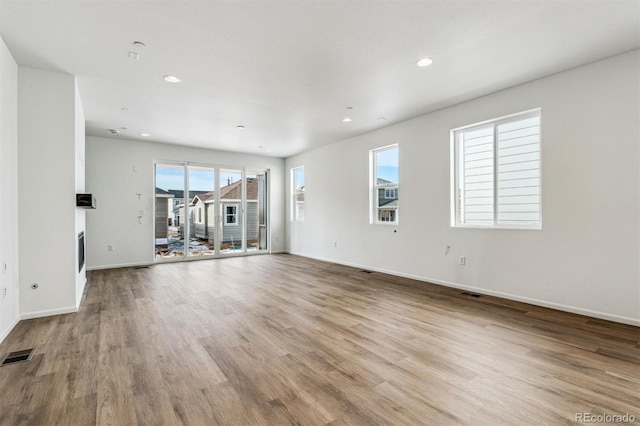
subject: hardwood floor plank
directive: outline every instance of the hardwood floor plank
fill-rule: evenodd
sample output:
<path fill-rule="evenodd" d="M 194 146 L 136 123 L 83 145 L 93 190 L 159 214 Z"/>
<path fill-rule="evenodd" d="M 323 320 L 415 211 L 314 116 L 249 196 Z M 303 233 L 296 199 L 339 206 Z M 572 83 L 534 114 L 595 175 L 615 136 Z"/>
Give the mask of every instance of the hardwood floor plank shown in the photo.
<path fill-rule="evenodd" d="M 33 360 L 0 368 L 0 425 L 216 425 L 458 425 L 573 425 L 576 413 L 640 415 L 640 329 L 489 296 L 467 297 L 458 290 L 290 255 L 268 255 L 193 262 L 158 264 L 148 268 L 126 268 L 90 272 L 80 312 L 20 322 L 0 346 L 0 354 L 37 346 Z"/>

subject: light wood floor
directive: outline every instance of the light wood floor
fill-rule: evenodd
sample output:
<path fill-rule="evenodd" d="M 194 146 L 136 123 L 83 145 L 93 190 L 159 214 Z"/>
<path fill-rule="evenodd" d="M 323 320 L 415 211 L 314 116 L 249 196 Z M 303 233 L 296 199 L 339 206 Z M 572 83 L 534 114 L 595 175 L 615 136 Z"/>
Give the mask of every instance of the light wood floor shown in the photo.
<path fill-rule="evenodd" d="M 37 353 L 31 362 L 0 367 L 0 425 L 79 425 L 190 424 L 194 425 L 377 424 L 557 425 L 573 423 L 576 413 L 632 414 L 640 420 L 640 349 L 638 328 L 488 297 L 476 299 L 447 288 L 288 255 L 269 255 L 158 265 L 144 269 L 130 268 L 89 272 L 85 298 L 79 313 L 20 322 L 0 347 L 0 354 L 37 345 Z"/>

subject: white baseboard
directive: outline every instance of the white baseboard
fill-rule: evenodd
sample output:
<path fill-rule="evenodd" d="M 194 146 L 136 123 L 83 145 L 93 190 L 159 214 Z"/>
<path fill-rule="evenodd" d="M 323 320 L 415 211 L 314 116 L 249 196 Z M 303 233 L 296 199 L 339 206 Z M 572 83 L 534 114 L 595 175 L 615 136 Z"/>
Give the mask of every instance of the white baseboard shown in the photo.
<path fill-rule="evenodd" d="M 20 318 L 18 317 L 16 317 L 9 327 L 5 330 L 0 333 L 0 342 L 1 344 L 4 340 L 10 333 L 20 320 Z"/>
<path fill-rule="evenodd" d="M 75 313 L 79 311 L 78 307 L 73 306 L 71 307 L 41 311 L 37 311 L 23 314 L 20 315 L 20 320 L 31 319 L 64 314 Z"/>
<path fill-rule="evenodd" d="M 433 284 L 470 291 L 477 293 L 530 304 L 538 306 L 610 321 L 636 326 L 640 326 L 640 318 L 632 318 L 604 312 L 591 310 L 582 308 L 513 294 L 490 290 L 479 287 L 464 285 L 452 282 L 393 271 L 383 269 L 349 262 L 339 261 L 332 259 L 313 256 L 292 252 L 286 252 L 290 254 L 343 265 L 363 269 L 416 280 Z"/>

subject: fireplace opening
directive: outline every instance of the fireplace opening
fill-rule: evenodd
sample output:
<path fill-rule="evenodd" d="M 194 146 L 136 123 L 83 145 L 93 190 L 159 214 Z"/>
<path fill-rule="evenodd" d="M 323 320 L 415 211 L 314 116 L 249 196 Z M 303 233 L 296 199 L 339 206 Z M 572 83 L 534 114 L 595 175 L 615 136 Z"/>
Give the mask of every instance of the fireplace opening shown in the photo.
<path fill-rule="evenodd" d="M 84 231 L 83 231 L 78 234 L 78 261 L 79 267 L 78 272 L 82 271 L 82 269 L 85 263 L 85 237 L 84 239 L 85 234 Z"/>

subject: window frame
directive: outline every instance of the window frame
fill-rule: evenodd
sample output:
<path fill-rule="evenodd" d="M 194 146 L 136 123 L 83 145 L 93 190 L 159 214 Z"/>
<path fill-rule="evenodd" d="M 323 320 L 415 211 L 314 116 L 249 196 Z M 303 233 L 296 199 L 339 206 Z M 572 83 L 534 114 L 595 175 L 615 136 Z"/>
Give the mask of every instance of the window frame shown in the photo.
<path fill-rule="evenodd" d="M 451 204 L 451 227 L 462 228 L 487 229 L 541 230 L 543 213 L 542 204 L 542 108 L 536 108 L 496 118 L 456 128 L 450 130 L 450 140 Z M 498 177 L 499 171 L 497 130 L 498 126 L 523 120 L 538 117 L 538 132 L 539 136 L 538 147 L 538 202 L 539 218 L 537 222 L 523 223 L 519 224 L 499 221 L 500 211 Z M 489 127 L 493 128 L 492 140 L 493 148 L 493 183 L 492 194 L 493 200 L 492 223 L 482 224 L 461 222 L 462 207 L 461 184 L 463 168 L 461 166 L 461 141 L 459 137 L 461 133 Z"/>
<path fill-rule="evenodd" d="M 293 222 L 305 222 L 306 184 L 306 174 L 305 165 L 294 167 L 290 169 L 291 193 L 291 203 L 290 220 Z M 297 172 L 301 170 L 302 173 L 304 189 L 299 190 L 300 185 L 298 185 Z M 298 199 L 301 194 L 302 198 L 302 202 Z M 298 208 L 302 205 L 302 209 Z"/>
<path fill-rule="evenodd" d="M 372 149 L 369 151 L 370 171 L 370 224 L 383 225 L 388 225 L 397 226 L 399 223 L 399 201 L 398 192 L 400 184 L 399 143 L 392 144 Z M 398 152 L 398 183 L 378 184 L 378 174 L 377 154 L 386 151 L 396 149 Z M 386 197 L 388 190 L 394 191 L 397 204 L 395 208 L 385 208 L 379 205 L 380 196 L 380 192 L 383 191 L 384 199 L 390 199 Z M 394 210 L 394 221 L 380 220 L 380 210 Z"/>

